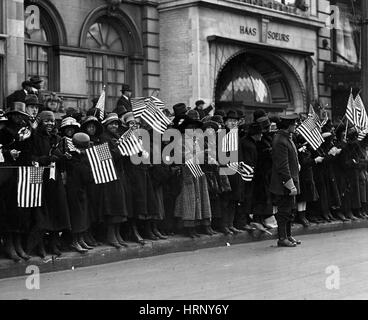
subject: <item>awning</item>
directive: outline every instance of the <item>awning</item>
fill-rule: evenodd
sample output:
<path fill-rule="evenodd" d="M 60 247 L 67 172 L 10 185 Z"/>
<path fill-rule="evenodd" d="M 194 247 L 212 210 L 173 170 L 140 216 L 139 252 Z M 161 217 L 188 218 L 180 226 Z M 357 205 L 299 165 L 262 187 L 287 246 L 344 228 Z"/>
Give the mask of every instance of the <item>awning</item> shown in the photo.
<path fill-rule="evenodd" d="M 326 85 L 331 86 L 333 89 L 342 88 L 348 89 L 353 88 L 361 88 L 361 69 L 358 67 L 340 63 L 326 62 L 325 65 L 325 81 Z"/>

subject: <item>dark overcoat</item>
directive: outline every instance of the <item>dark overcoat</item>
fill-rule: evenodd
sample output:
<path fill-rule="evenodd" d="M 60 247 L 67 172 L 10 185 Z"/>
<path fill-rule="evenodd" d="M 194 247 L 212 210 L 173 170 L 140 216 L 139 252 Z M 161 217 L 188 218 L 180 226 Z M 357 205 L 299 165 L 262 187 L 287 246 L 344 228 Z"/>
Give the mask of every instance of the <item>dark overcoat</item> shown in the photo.
<path fill-rule="evenodd" d="M 272 163 L 273 161 L 270 189 L 271 193 L 275 195 L 289 195 L 290 191 L 283 185 L 291 179 L 292 179 L 296 188 L 300 193 L 299 172 L 299 166 L 297 150 L 293 142 L 289 133 L 284 130 L 279 130 L 276 134 L 273 140 L 272 149 Z"/>
<path fill-rule="evenodd" d="M 70 217 L 65 188 L 62 179 L 61 172 L 65 166 L 65 157 L 58 148 L 58 144 L 62 139 L 54 133 L 48 135 L 41 125 L 35 132 L 32 142 L 32 160 L 38 162 L 40 166 L 49 166 L 52 162 L 56 162 L 56 169 L 55 180 L 50 178 L 50 169 L 44 169 L 43 186 L 43 198 L 42 217 L 39 222 L 39 227 L 47 231 L 62 231 L 71 229 L 70 221 Z"/>

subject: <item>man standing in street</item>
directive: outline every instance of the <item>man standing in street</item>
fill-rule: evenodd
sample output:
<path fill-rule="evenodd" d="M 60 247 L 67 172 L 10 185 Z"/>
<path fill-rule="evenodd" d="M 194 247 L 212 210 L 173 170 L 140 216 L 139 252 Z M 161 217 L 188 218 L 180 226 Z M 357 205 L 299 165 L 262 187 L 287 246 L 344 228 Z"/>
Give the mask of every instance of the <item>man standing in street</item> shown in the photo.
<path fill-rule="evenodd" d="M 301 242 L 293 238 L 291 234 L 291 223 L 293 219 L 292 209 L 295 205 L 296 197 L 300 190 L 299 183 L 299 166 L 297 149 L 292 140 L 292 136 L 295 132 L 298 115 L 292 115 L 280 116 L 279 130 L 276 134 L 273 140 L 272 151 L 272 159 L 273 163 L 270 190 L 274 198 L 274 204 L 278 210 L 276 217 L 278 225 L 278 247 L 294 247 Z"/>

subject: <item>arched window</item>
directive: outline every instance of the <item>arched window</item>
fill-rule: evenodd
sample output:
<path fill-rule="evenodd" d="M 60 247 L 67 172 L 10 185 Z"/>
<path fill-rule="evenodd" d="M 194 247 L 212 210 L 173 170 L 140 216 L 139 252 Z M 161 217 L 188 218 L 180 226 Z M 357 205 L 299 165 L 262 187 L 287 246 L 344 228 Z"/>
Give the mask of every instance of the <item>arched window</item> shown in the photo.
<path fill-rule="evenodd" d="M 25 3 L 25 10 L 26 14 L 25 19 L 25 30 L 24 34 L 25 52 L 25 77 L 27 79 L 33 76 L 39 76 L 43 81 L 43 89 L 49 91 L 58 91 L 58 72 L 57 61 L 54 46 L 59 44 L 58 34 L 55 22 L 55 17 L 51 17 L 46 9 L 31 2 L 26 0 Z"/>
<path fill-rule="evenodd" d="M 218 77 L 216 89 L 216 104 L 221 107 L 240 107 L 248 109 L 252 109 L 259 107 L 275 109 L 284 109 L 291 101 L 291 97 L 285 76 L 270 62 L 257 55 L 246 54 L 242 54 L 232 59 L 223 69 Z"/>
<path fill-rule="evenodd" d="M 114 108 L 120 95 L 121 84 L 125 82 L 126 78 L 127 60 L 127 49 L 124 40 L 124 36 L 118 24 L 104 17 L 100 17 L 97 21 L 90 26 L 87 32 L 85 46 L 90 49 L 87 61 L 89 95 L 93 97 L 98 97 L 102 90 L 103 86 L 106 86 L 106 109 L 110 111 Z"/>

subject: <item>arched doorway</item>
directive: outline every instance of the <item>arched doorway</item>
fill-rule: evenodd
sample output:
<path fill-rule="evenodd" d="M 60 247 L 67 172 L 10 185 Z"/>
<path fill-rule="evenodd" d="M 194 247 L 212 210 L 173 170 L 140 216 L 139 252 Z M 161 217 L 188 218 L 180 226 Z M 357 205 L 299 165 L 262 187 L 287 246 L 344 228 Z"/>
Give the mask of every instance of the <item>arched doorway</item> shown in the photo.
<path fill-rule="evenodd" d="M 215 100 L 217 108 L 226 110 L 231 109 L 241 110 L 248 114 L 259 108 L 264 109 L 270 113 L 279 113 L 292 108 L 296 100 L 303 101 L 302 92 L 297 80 L 291 76 L 292 71 L 284 72 L 286 67 L 282 67 L 283 62 L 276 61 L 277 57 L 266 56 L 257 52 L 244 52 L 236 55 L 227 62 L 220 71 L 218 75 L 215 87 Z M 289 81 L 294 81 L 292 86 Z M 299 86 L 299 90 L 294 89 Z"/>

